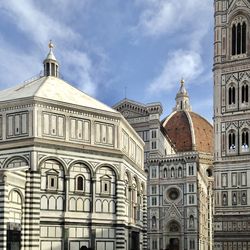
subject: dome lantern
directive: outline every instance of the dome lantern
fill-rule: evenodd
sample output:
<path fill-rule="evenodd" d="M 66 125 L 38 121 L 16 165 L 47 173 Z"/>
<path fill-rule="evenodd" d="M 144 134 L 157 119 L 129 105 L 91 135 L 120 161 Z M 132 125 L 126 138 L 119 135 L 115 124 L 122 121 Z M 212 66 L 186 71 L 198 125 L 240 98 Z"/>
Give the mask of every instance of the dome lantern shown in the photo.
<path fill-rule="evenodd" d="M 54 46 L 51 40 L 50 41 L 48 45 L 49 49 L 49 52 L 46 58 L 43 62 L 44 66 L 44 76 L 50 76 L 59 77 L 59 66 L 58 62 L 55 57 L 53 51 Z"/>
<path fill-rule="evenodd" d="M 175 99 L 176 101 L 176 105 L 174 109 L 174 111 L 184 110 L 189 111 L 191 111 L 191 106 L 189 101 L 189 97 L 186 89 L 184 83 L 185 83 L 184 79 L 181 79 L 180 83 L 180 87 Z"/>

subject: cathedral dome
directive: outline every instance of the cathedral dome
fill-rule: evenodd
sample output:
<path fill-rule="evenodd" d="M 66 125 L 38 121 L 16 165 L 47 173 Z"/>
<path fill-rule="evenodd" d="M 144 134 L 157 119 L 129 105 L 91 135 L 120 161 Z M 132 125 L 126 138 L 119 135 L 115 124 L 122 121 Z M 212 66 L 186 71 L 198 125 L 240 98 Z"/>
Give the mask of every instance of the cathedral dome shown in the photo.
<path fill-rule="evenodd" d="M 188 93 L 184 85 L 184 80 L 181 80 L 180 84 L 180 88 L 176 96 L 176 105 L 172 113 L 168 117 L 164 119 L 162 125 L 165 130 L 168 137 L 174 145 L 177 152 L 191 151 L 196 150 L 202 152 L 209 153 L 213 154 L 213 128 L 211 124 L 205 119 L 196 113 L 191 111 L 191 106 L 189 102 L 189 98 Z"/>
<path fill-rule="evenodd" d="M 194 150 L 207 153 L 213 153 L 213 128 L 211 124 L 205 119 L 196 113 L 189 111 L 183 110 L 175 111 L 163 121 L 163 126 L 165 130 L 167 135 L 175 147 L 177 152 L 192 151 Z"/>

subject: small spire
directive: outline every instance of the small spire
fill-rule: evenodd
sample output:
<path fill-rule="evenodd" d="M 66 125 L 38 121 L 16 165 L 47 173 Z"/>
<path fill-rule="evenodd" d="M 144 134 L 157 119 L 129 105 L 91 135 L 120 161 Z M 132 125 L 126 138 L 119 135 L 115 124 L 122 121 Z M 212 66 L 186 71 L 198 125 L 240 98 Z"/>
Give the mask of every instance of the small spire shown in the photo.
<path fill-rule="evenodd" d="M 46 58 L 43 63 L 44 65 L 44 75 L 47 76 L 51 76 L 58 77 L 59 75 L 59 66 L 55 56 L 54 55 L 53 51 L 54 45 L 52 42 L 52 40 L 50 40 L 48 45 L 49 49 L 49 52 Z"/>
<path fill-rule="evenodd" d="M 184 110 L 191 111 L 191 106 L 190 106 L 188 93 L 186 89 L 184 84 L 185 82 L 183 78 L 181 78 L 180 82 L 180 86 L 179 91 L 178 91 L 175 99 L 176 101 L 176 105 L 174 109 L 175 110 Z"/>

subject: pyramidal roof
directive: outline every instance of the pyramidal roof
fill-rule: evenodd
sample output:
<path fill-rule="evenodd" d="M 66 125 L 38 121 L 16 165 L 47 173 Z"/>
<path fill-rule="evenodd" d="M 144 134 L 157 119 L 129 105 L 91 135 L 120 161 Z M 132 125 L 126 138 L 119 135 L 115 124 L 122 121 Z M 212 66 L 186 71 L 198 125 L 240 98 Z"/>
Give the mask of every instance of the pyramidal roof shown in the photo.
<path fill-rule="evenodd" d="M 1 91 L 0 92 L 0 102 L 8 101 L 12 100 L 36 97 L 40 98 L 47 99 L 54 101 L 76 105 L 110 112 L 119 113 L 113 109 L 93 98 L 81 91 L 72 86 L 63 80 L 59 78 L 51 76 L 44 76 L 36 80 Z"/>
<path fill-rule="evenodd" d="M 67 104 L 80 106 L 104 111 L 108 112 L 119 113 L 117 111 L 104 104 L 84 93 L 58 77 L 58 64 L 55 57 L 52 58 L 48 57 L 44 60 L 44 76 L 37 79 L 31 80 L 20 85 L 4 90 L 0 91 L 0 102 L 10 101 L 14 100 L 31 98 L 32 99 L 39 98 L 43 99 L 48 100 L 62 104 Z M 52 51 L 53 45 L 51 42 L 49 44 L 50 52 L 54 55 Z"/>

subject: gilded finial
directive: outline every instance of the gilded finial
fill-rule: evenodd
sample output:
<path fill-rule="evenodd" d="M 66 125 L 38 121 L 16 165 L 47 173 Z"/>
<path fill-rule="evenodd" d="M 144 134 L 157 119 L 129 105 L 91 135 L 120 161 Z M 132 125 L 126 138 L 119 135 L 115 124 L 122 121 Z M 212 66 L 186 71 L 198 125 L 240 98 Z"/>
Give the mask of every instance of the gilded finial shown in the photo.
<path fill-rule="evenodd" d="M 183 78 L 182 77 L 180 83 L 183 85 L 185 82 Z"/>
<path fill-rule="evenodd" d="M 50 49 L 54 48 L 54 43 L 53 45 L 52 40 L 50 40 L 48 46 Z"/>

